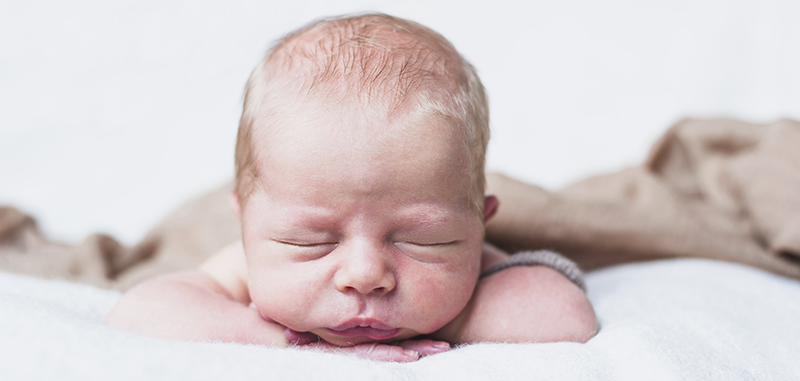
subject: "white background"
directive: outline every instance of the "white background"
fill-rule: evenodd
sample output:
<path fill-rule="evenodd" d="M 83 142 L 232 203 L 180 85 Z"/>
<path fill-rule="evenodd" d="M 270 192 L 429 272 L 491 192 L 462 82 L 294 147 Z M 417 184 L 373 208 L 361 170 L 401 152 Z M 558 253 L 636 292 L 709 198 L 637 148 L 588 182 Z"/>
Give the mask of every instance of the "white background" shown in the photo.
<path fill-rule="evenodd" d="M 318 0 L 273 1 L 81 0 L 0 0 L 0 204 L 12 204 L 34 215 L 48 235 L 67 242 L 77 242 L 93 231 L 107 232 L 132 245 L 175 205 L 233 177 L 233 149 L 245 80 L 272 40 L 318 17 L 373 9 L 418 21 L 442 33 L 477 67 L 490 96 L 493 131 L 487 166 L 553 190 L 591 174 L 611 171 L 641 162 L 653 141 L 672 123 L 683 117 L 729 116 L 764 122 L 781 117 L 800 117 L 800 1 L 691 0 L 625 0 L 501 1 L 411 0 L 398 1 Z"/>

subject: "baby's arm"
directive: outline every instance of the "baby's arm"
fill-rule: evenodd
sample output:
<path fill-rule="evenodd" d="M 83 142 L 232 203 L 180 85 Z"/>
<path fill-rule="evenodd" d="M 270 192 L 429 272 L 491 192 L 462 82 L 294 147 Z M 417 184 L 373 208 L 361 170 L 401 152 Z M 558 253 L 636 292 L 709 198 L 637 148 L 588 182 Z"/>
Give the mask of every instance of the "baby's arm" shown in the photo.
<path fill-rule="evenodd" d="M 256 310 L 248 307 L 249 297 L 246 286 L 242 281 L 242 271 L 246 271 L 237 255 L 235 246 L 230 246 L 215 256 L 199 270 L 172 274 L 151 279 L 129 290 L 107 316 L 105 324 L 128 331 L 163 338 L 190 341 L 215 341 L 249 343 L 276 346 L 285 346 L 289 343 L 285 336 L 283 326 L 263 320 Z"/>
<path fill-rule="evenodd" d="M 168 275 L 148 280 L 128 291 L 107 316 L 105 324 L 128 331 L 163 338 L 188 341 L 216 341 L 284 347 L 290 344 L 297 344 L 304 348 L 354 355 L 374 360 L 403 362 L 416 360 L 421 356 L 438 353 L 450 349 L 430 339 L 416 340 L 406 340 L 395 344 L 365 343 L 350 347 L 337 347 L 320 340 L 311 334 L 296 332 L 261 316 L 258 310 L 249 306 L 251 302 L 247 282 L 247 265 L 241 242 L 227 247 L 204 263 L 199 270 Z"/>
<path fill-rule="evenodd" d="M 494 342 L 549 342 L 562 341 L 585 342 L 596 334 L 598 325 L 593 309 L 584 292 L 570 280 L 559 272 L 547 266 L 518 266 L 509 268 L 483 278 L 479 282 L 469 304 L 455 320 L 436 333 L 433 337 L 455 343 L 466 343 L 487 341 Z M 482 265 L 484 269 L 508 256 L 487 244 Z"/>

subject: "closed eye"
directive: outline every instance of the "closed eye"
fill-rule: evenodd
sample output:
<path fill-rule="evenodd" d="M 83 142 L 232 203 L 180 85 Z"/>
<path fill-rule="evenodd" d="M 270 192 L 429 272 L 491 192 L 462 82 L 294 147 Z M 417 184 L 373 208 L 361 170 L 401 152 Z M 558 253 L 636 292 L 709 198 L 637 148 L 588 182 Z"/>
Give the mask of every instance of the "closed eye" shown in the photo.
<path fill-rule="evenodd" d="M 275 242 L 286 245 L 291 246 L 307 248 L 321 247 L 325 246 L 334 245 L 338 245 L 338 242 L 304 242 L 288 240 L 278 239 L 273 239 Z"/>
<path fill-rule="evenodd" d="M 461 240 L 452 240 L 454 241 L 444 242 L 427 243 L 417 242 L 406 242 L 406 243 L 417 246 L 424 247 L 440 247 L 453 245 L 457 244 L 461 242 Z"/>
<path fill-rule="evenodd" d="M 440 263 L 453 255 L 463 252 L 461 249 L 465 240 L 455 240 L 451 241 L 434 242 L 416 241 L 400 241 L 393 244 L 408 257 L 420 262 L 429 263 Z"/>

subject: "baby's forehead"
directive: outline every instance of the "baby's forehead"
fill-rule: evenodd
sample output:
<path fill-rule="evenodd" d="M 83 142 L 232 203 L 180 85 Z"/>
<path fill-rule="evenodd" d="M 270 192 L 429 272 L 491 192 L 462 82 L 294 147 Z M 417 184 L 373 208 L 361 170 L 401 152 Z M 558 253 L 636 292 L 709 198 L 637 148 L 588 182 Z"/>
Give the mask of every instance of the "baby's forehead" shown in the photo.
<path fill-rule="evenodd" d="M 344 99 L 340 98 L 314 97 L 301 100 L 285 105 L 270 117 L 255 125 L 254 143 L 257 150 L 283 145 L 292 141 L 306 142 L 309 149 L 316 144 L 316 150 L 335 146 L 352 151 L 395 149 L 399 146 L 411 150 L 418 150 L 423 142 L 439 146 L 434 149 L 442 152 L 451 151 L 457 148 L 466 148 L 466 128 L 461 120 L 415 102 L 407 102 L 400 107 L 378 102 L 364 102 L 362 98 Z"/>
<path fill-rule="evenodd" d="M 436 114 L 419 112 L 388 120 L 362 118 L 356 109 L 345 108 L 336 112 L 330 110 L 312 112 L 307 109 L 316 109 L 305 104 L 306 112 L 298 112 L 271 126 L 272 132 L 261 134 L 255 138 L 257 180 L 270 197 L 276 199 L 296 198 L 324 204 L 328 196 L 337 192 L 368 197 L 398 191 L 397 197 L 418 200 L 432 200 L 441 195 L 460 209 L 470 209 L 469 191 L 471 183 L 468 149 L 449 118 Z"/>

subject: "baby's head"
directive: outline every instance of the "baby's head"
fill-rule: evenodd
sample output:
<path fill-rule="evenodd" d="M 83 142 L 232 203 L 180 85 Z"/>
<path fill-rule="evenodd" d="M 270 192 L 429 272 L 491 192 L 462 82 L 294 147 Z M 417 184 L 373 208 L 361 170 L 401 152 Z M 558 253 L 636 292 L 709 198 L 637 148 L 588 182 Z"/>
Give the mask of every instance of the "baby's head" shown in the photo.
<path fill-rule="evenodd" d="M 496 208 L 496 199 L 484 197 L 484 158 L 488 136 L 488 111 L 484 91 L 474 70 L 442 36 L 420 25 L 382 14 L 323 20 L 285 37 L 264 57 L 248 80 L 236 151 L 236 187 L 249 273 L 249 290 L 254 303 L 264 315 L 296 331 L 309 331 L 334 344 L 346 345 L 369 341 L 392 341 L 433 332 L 452 320 L 465 306 L 478 279 L 484 222 Z"/>

